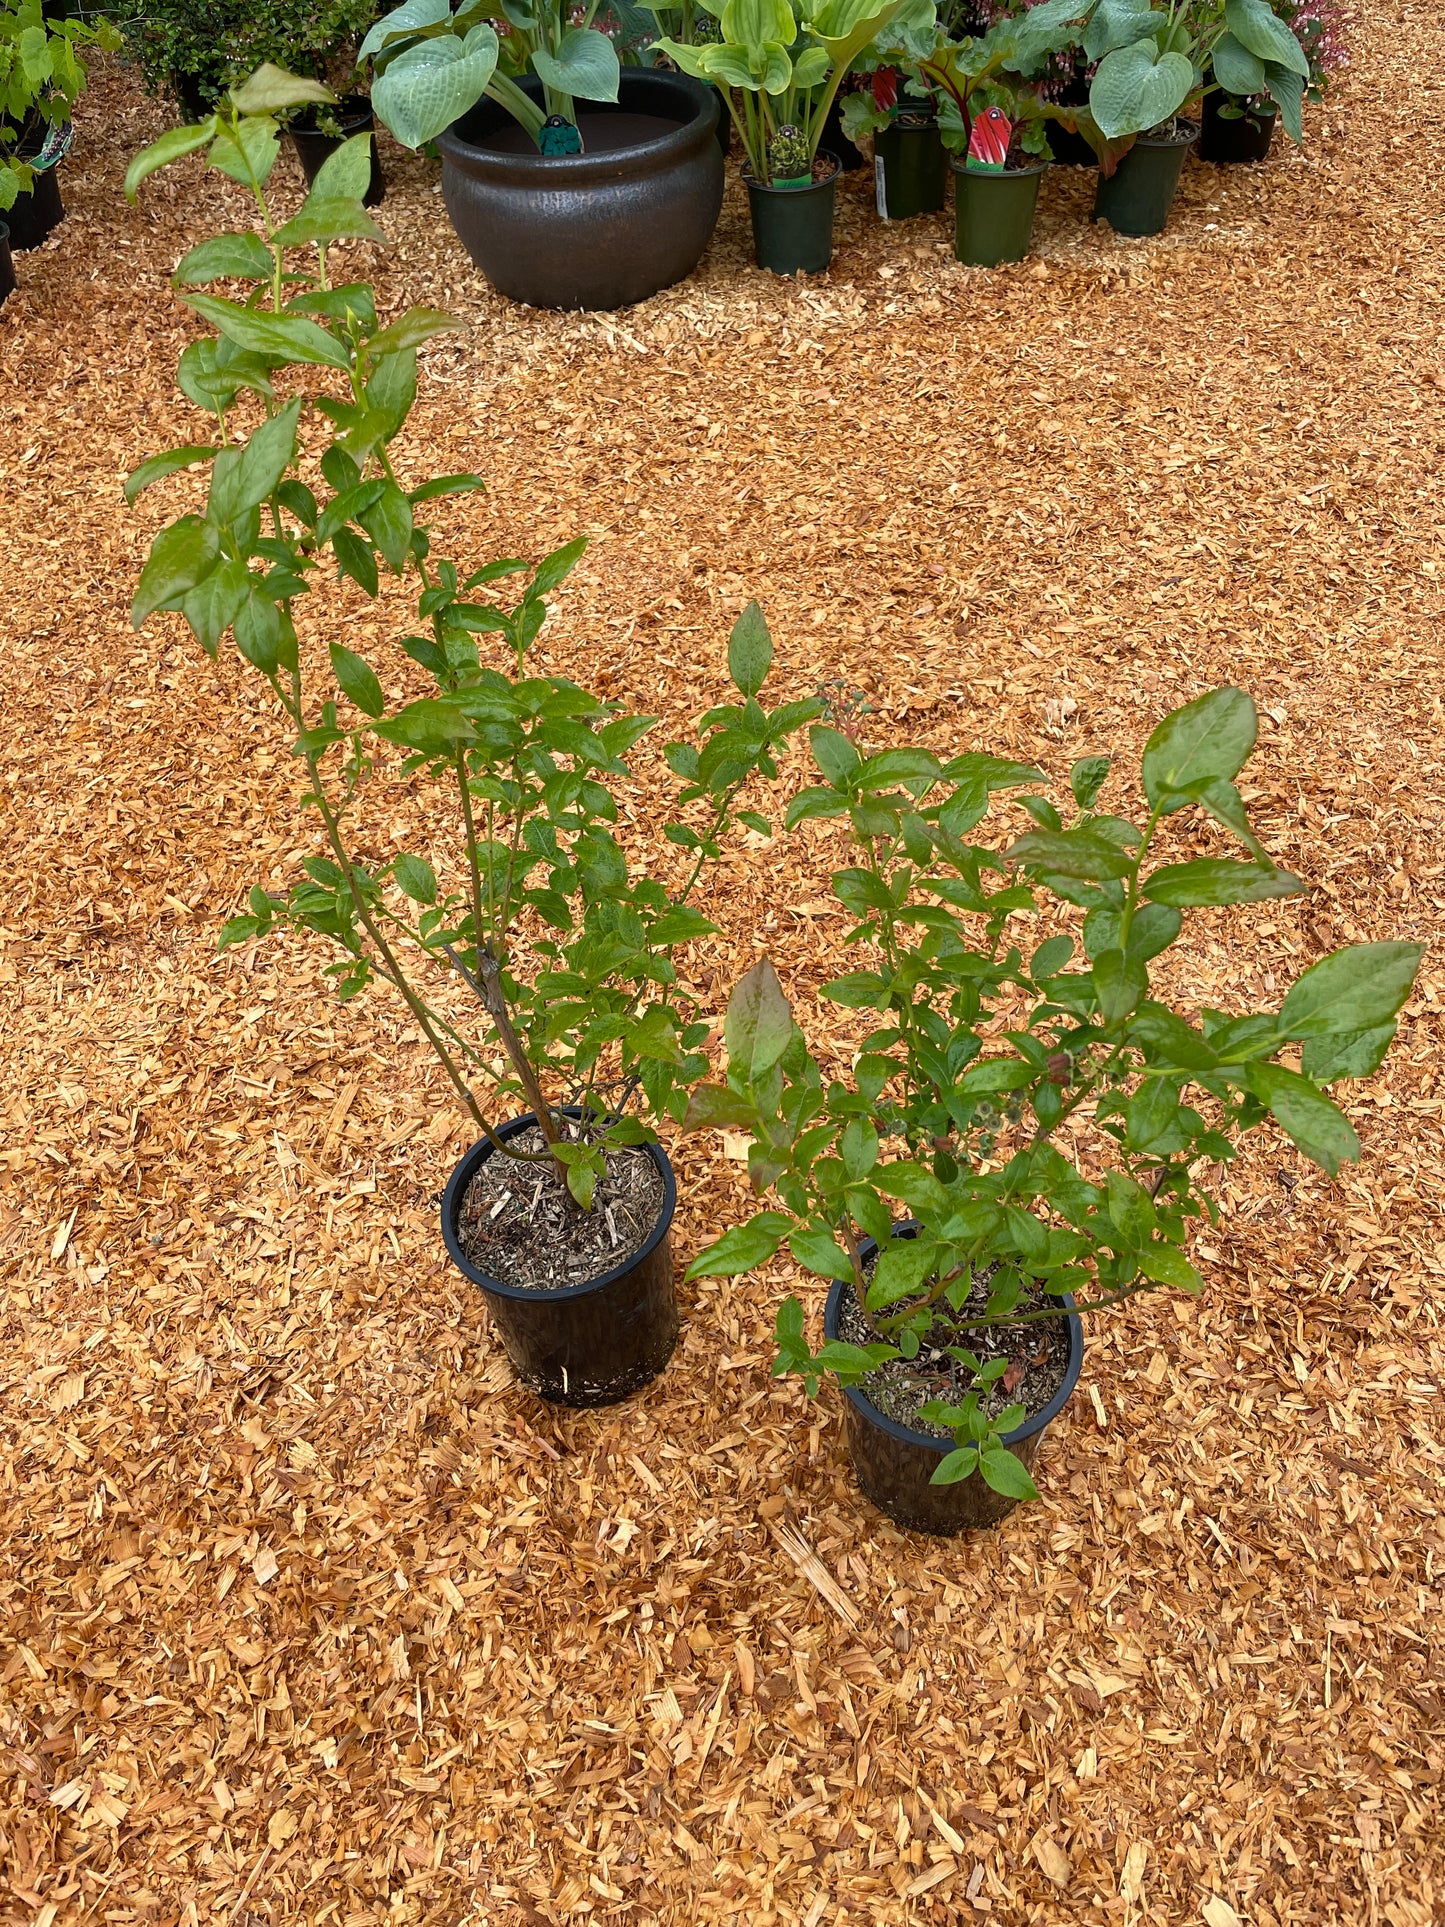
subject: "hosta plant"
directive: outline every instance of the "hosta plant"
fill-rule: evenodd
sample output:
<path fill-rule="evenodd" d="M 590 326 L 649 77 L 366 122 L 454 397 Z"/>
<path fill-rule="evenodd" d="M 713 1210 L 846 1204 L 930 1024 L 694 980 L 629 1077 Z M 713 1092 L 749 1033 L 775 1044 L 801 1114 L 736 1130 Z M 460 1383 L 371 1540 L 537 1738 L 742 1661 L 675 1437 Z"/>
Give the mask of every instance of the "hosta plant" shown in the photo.
<path fill-rule="evenodd" d="M 1277 864 L 1251 828 L 1236 780 L 1256 741 L 1256 710 L 1245 691 L 1225 687 L 1165 717 L 1142 754 L 1143 811 L 1134 819 L 1103 806 L 1109 760 L 1090 756 L 1072 768 L 1069 821 L 1042 793 L 1019 796 L 1035 827 L 996 848 L 968 841 L 996 793 L 1035 782 L 1038 771 L 978 753 L 943 761 L 924 748 L 866 754 L 831 727 L 811 733 L 820 782 L 794 799 L 787 822 L 837 818 L 848 825 L 857 860 L 833 874 L 859 964 L 824 993 L 876 1018 L 848 1079 L 824 1077 L 766 960 L 745 977 L 728 1010 L 726 1080 L 694 1091 L 688 1122 L 748 1133 L 751 1186 L 772 1202 L 695 1259 L 692 1276 L 746 1272 L 783 1248 L 816 1277 L 850 1279 L 872 1331 L 868 1343 L 810 1346 L 796 1299 L 777 1314 L 778 1370 L 858 1385 L 883 1363 L 927 1357 L 939 1391 L 919 1415 L 957 1437 L 936 1482 L 981 1475 L 1011 1497 L 1032 1489 L 999 1438 L 1016 1419 L 971 1362 L 982 1331 L 1019 1331 L 1076 1310 L 1102 1310 L 1154 1289 L 1202 1290 L 1187 1250 L 1190 1222 L 1213 1212 L 1208 1173 L 1236 1156 L 1240 1139 L 1270 1119 L 1329 1174 L 1361 1154 L 1356 1132 L 1325 1087 L 1379 1068 L 1423 953 L 1416 942 L 1360 943 L 1316 961 L 1270 1009 L 1188 1009 L 1157 978 L 1192 913 L 1298 896 L 1307 886 Z M 1195 839 L 1212 828 L 1243 848 L 1243 856 L 1195 853 Z M 889 1238 L 899 1207 L 917 1222 L 916 1236 Z M 881 1248 L 870 1273 L 859 1255 L 865 1237 Z"/>
<path fill-rule="evenodd" d="M 474 474 L 402 479 L 391 452 L 416 396 L 418 346 L 456 322 L 424 307 L 383 322 L 367 282 L 334 280 L 337 247 L 381 235 L 359 200 L 369 177 L 369 137 L 357 136 L 325 163 L 301 211 L 283 220 L 267 192 L 281 111 L 328 96 L 314 84 L 264 68 L 203 124 L 170 132 L 132 163 L 130 193 L 155 169 L 193 152 L 254 191 L 261 227 L 215 237 L 192 249 L 175 274 L 187 305 L 216 331 L 185 349 L 178 374 L 183 393 L 212 417 L 213 437 L 153 456 L 127 480 L 127 498 L 184 469 L 208 473 L 205 502 L 156 534 L 133 601 L 137 627 L 158 611 L 177 611 L 213 658 L 228 637 L 268 684 L 302 770 L 319 845 L 287 892 L 257 886 L 220 936 L 223 949 L 287 926 L 321 935 L 339 954 L 329 969 L 344 999 L 380 980 L 402 999 L 472 1122 L 503 1156 L 550 1159 L 578 1206 L 588 1208 L 608 1150 L 653 1138 L 652 1118 L 681 1113 L 707 1031 L 679 983 L 673 952 L 715 928 L 692 902 L 698 878 L 736 820 L 764 832 L 767 820 L 737 806 L 752 774 L 776 775 L 773 748 L 820 707 L 809 701 L 766 712 L 758 700 L 773 650 L 755 604 L 737 622 L 727 656 L 739 699 L 707 712 L 698 742 L 665 750 L 688 820 L 664 824 L 683 873 L 673 888 L 632 866 L 618 836 L 617 787 L 633 780 L 629 757 L 655 719 L 622 712 L 569 680 L 533 666 L 547 601 L 583 552 L 578 540 L 531 567 L 510 557 L 469 569 L 436 555 L 423 515 L 435 499 L 482 486 Z M 417 619 L 389 660 L 370 663 L 341 640 L 321 592 L 344 577 L 374 598 L 387 577 L 412 579 Z M 493 1121 L 500 1104 L 535 1112 L 546 1148 L 523 1153 L 497 1138 Z M 402 848 L 393 828 L 410 793 L 426 801 L 416 842 Z M 220 281 L 244 286 L 242 299 L 201 291 Z M 295 373 L 325 377 L 324 388 L 300 390 Z M 505 604 L 489 599 L 507 581 L 521 585 Z M 561 1109 L 571 1103 L 581 1120 L 564 1132 Z"/>

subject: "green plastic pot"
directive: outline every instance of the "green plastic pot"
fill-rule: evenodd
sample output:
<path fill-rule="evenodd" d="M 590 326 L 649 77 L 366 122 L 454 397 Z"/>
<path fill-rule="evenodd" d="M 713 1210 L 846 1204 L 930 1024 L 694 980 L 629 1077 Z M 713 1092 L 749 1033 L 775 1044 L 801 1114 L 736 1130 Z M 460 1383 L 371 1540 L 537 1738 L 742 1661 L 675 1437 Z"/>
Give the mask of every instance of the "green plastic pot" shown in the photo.
<path fill-rule="evenodd" d="M 750 202 L 757 265 L 780 275 L 821 272 L 831 264 L 835 190 L 840 164 L 833 155 L 818 155 L 831 168 L 825 178 L 798 186 L 763 184 L 745 173 Z"/>
<path fill-rule="evenodd" d="M 1172 207 L 1188 148 L 1198 136 L 1199 127 L 1193 122 L 1177 122 L 1175 132 L 1168 136 L 1141 135 L 1120 161 L 1113 176 L 1099 179 L 1092 219 L 1104 219 L 1117 232 L 1137 239 L 1162 233 Z"/>
<path fill-rule="evenodd" d="M 951 163 L 955 184 L 955 258 L 967 265 L 990 267 L 1022 260 L 1029 251 L 1041 179 L 1049 164 L 1041 161 L 1028 167 L 995 173 L 968 169 L 962 160 L 954 158 Z"/>
<path fill-rule="evenodd" d="M 942 209 L 946 192 L 946 158 L 935 119 L 918 119 L 911 122 L 895 119 L 875 136 L 875 185 L 877 212 L 884 221 L 904 219 Z"/>

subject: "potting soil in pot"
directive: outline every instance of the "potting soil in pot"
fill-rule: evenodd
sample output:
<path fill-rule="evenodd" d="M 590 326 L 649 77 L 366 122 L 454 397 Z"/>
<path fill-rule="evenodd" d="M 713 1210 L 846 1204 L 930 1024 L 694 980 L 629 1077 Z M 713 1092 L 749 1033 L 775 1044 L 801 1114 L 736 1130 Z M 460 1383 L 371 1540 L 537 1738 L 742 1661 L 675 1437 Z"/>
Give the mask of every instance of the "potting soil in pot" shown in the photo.
<path fill-rule="evenodd" d="M 861 1380 L 860 1389 L 876 1408 L 897 1422 L 945 1441 L 954 1435 L 919 1418 L 918 1408 L 936 1398 L 959 1404 L 973 1386 L 973 1374 L 942 1348 L 952 1341 L 984 1361 L 1008 1358 L 1012 1369 L 994 1383 L 983 1405 L 992 1416 L 1015 1404 L 1024 1405 L 1026 1419 L 1045 1409 L 1063 1382 L 1070 1362 L 1068 1318 L 1058 1316 L 1032 1324 L 989 1326 L 956 1336 L 944 1325 L 935 1326 L 936 1345 L 925 1342 L 914 1360 L 899 1359 L 878 1367 Z M 842 1299 L 838 1336 L 844 1342 L 859 1345 L 879 1342 L 879 1334 L 869 1325 L 850 1291 Z M 963 1316 L 984 1316 L 991 1283 L 987 1279 L 975 1282 Z M 1017 1307 L 1020 1312 L 1035 1311 L 1055 1302 L 1043 1296 L 1025 1294 Z M 865 1263 L 865 1273 L 871 1277 L 874 1259 Z"/>
<path fill-rule="evenodd" d="M 608 152 L 652 142 L 674 134 L 682 122 L 661 116 L 621 111 L 595 114 L 579 111 L 576 122 L 585 154 Z M 484 150 L 502 153 L 538 154 L 536 143 L 521 125 L 508 123 L 474 143 Z"/>
<path fill-rule="evenodd" d="M 457 1223 L 457 1235 L 467 1258 L 481 1271 L 509 1286 L 542 1291 L 589 1283 L 624 1264 L 643 1247 L 658 1221 L 665 1195 L 661 1174 L 644 1148 L 629 1147 L 608 1153 L 606 1177 L 597 1185 L 592 1208 L 585 1212 L 572 1198 L 552 1161 L 530 1163 L 495 1151 L 480 1164 L 467 1189 Z M 546 1149 L 541 1132 L 536 1126 L 507 1140 L 517 1149 L 534 1153 Z"/>

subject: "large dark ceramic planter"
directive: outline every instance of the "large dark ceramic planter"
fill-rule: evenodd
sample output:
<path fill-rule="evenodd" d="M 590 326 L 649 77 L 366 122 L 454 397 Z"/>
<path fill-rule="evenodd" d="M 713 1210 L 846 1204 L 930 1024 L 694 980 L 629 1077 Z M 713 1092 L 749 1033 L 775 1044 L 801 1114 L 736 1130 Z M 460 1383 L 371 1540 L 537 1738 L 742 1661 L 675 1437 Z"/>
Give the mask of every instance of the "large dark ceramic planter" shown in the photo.
<path fill-rule="evenodd" d="M 977 1470 L 959 1483 L 934 1486 L 930 1480 L 944 1457 L 954 1449 L 953 1442 L 913 1428 L 887 1416 L 859 1388 L 844 1391 L 845 1432 L 849 1453 L 862 1492 L 882 1511 L 905 1528 L 944 1537 L 997 1524 L 1019 1503 L 994 1491 Z M 1068 1319 L 1069 1359 L 1063 1382 L 1046 1407 L 1002 1438 L 1004 1444 L 1031 1470 L 1047 1428 L 1067 1404 L 1077 1384 L 1084 1356 L 1081 1319 L 1071 1313 Z M 825 1338 L 838 1339 L 843 1303 L 854 1292 L 852 1281 L 834 1281 L 825 1309 Z M 909 1220 L 894 1227 L 894 1237 L 913 1237 L 917 1224 Z M 860 1255 L 865 1261 L 878 1249 L 871 1238 L 860 1243 Z"/>
<path fill-rule="evenodd" d="M 744 179 L 748 190 L 757 266 L 781 275 L 822 272 L 831 264 L 835 193 L 840 167 L 836 157 L 820 152 L 818 158 L 831 169 L 824 177 L 804 186 L 785 187 L 761 183 L 745 172 Z"/>
<path fill-rule="evenodd" d="M 669 1160 L 656 1144 L 644 1147 L 663 1178 L 663 1204 L 657 1223 L 644 1246 L 621 1266 L 590 1281 L 556 1290 L 529 1289 L 503 1283 L 480 1270 L 463 1251 L 457 1230 L 466 1190 L 477 1169 L 495 1150 L 487 1138 L 472 1147 L 454 1169 L 443 1196 L 441 1214 L 443 1240 L 452 1262 L 483 1296 L 492 1323 L 521 1381 L 543 1398 L 572 1407 L 587 1408 L 615 1403 L 642 1388 L 663 1370 L 675 1349 L 679 1329 L 669 1232 L 676 1205 L 676 1186 Z M 536 1120 L 528 1113 L 501 1126 L 496 1133 L 503 1141 L 529 1129 Z"/>
<path fill-rule="evenodd" d="M 1216 90 L 1204 95 L 1198 152 L 1201 159 L 1211 164 L 1222 165 L 1263 162 L 1269 153 L 1278 116 L 1274 109 L 1266 113 L 1248 110 L 1226 117 L 1221 110 L 1232 103 L 1231 98 Z"/>
<path fill-rule="evenodd" d="M 1092 219 L 1103 219 L 1120 234 L 1137 238 L 1155 236 L 1164 230 L 1174 199 L 1187 152 L 1199 131 L 1195 123 L 1181 122 L 1169 137 L 1142 135 L 1121 159 L 1112 177 L 1100 176 Z"/>
<path fill-rule="evenodd" d="M 945 202 L 947 173 L 946 158 L 935 119 L 921 117 L 913 120 L 895 119 L 875 135 L 875 184 L 877 212 L 883 220 L 898 220 L 940 210 Z"/>
<path fill-rule="evenodd" d="M 36 175 L 32 192 L 20 194 L 5 215 L 12 251 L 24 251 L 39 247 L 66 216 L 56 170 L 53 166 Z"/>
<path fill-rule="evenodd" d="M 955 258 L 967 265 L 991 267 L 1023 260 L 1030 246 L 1040 183 L 1048 163 L 997 173 L 968 169 L 960 157 L 951 161 L 955 184 Z"/>
<path fill-rule="evenodd" d="M 716 129 L 720 106 L 715 89 L 684 75 L 653 69 L 623 69 L 618 103 L 579 103 L 578 120 L 585 151 L 577 156 L 544 156 L 505 110 L 486 99 L 440 136 L 443 196 L 454 226 L 475 264 L 502 295 L 533 306 L 569 310 L 609 310 L 641 301 L 684 278 L 698 263 L 712 234 L 721 205 L 724 173 Z M 541 84 L 529 77 L 518 84 L 540 102 Z"/>
<path fill-rule="evenodd" d="M 371 174 L 362 202 L 368 207 L 380 206 L 385 194 L 385 180 L 381 168 L 370 101 L 363 95 L 350 95 L 340 102 L 336 117 L 341 130 L 339 137 L 323 133 L 310 118 L 300 117 L 289 126 L 288 133 L 310 187 L 324 163 L 347 139 L 371 131 Z"/>
<path fill-rule="evenodd" d="M 8 227 L 5 222 L 0 221 L 0 306 L 2 306 L 10 294 L 16 291 L 18 285 L 11 252 Z"/>

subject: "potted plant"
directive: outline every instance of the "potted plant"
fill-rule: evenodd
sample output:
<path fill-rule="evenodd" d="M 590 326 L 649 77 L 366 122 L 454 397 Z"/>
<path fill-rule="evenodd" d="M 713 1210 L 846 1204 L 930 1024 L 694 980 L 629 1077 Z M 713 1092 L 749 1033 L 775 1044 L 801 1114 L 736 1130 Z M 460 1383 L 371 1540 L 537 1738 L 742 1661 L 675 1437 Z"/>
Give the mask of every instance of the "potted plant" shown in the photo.
<path fill-rule="evenodd" d="M 79 49 L 87 45 L 116 46 L 120 40 L 107 20 L 93 27 L 78 19 L 48 17 L 42 0 L 0 0 L 0 213 L 6 216 L 9 246 L 17 251 L 37 247 L 65 216 L 56 167 L 70 145 L 74 104 L 86 87 L 86 73 Z"/>
<path fill-rule="evenodd" d="M 1172 0 L 1164 12 L 1120 7 L 1115 0 L 1047 0 L 1037 13 L 1083 11 L 1085 53 L 1099 61 L 1090 88 L 1090 112 L 1110 145 L 1114 166 L 1102 169 L 1094 213 L 1123 234 L 1139 237 L 1161 233 L 1173 202 L 1186 152 L 1200 130 L 1183 110 L 1200 95 L 1210 65 L 1220 85 L 1230 92 L 1267 93 L 1276 104 L 1292 139 L 1301 139 L 1300 108 L 1308 63 L 1299 43 L 1264 0 Z"/>
<path fill-rule="evenodd" d="M 727 0 L 720 13 L 720 41 L 690 48 L 665 38 L 656 45 L 685 72 L 716 83 L 726 100 L 742 141 L 757 264 L 780 274 L 823 271 L 831 262 L 835 188 L 840 166 L 838 158 L 821 150 L 820 141 L 832 104 L 854 62 L 900 10 L 905 0 Z"/>
<path fill-rule="evenodd" d="M 848 1080 L 824 1080 L 766 961 L 745 977 L 728 1011 L 726 1082 L 696 1088 L 687 1122 L 747 1133 L 752 1188 L 772 1202 L 693 1261 L 691 1277 L 749 1271 L 786 1245 L 795 1262 L 830 1285 L 824 1344 L 814 1352 L 796 1299 L 777 1314 L 778 1370 L 842 1383 L 850 1448 L 864 1491 L 901 1523 L 938 1533 L 988 1521 L 1034 1491 L 1027 1464 L 1080 1367 L 1079 1316 L 1163 1287 L 1199 1293 L 1203 1283 L 1185 1251 L 1190 1222 L 1216 1212 L 1197 1167 L 1233 1158 L 1239 1138 L 1271 1117 L 1299 1150 L 1331 1174 L 1361 1151 L 1354 1129 L 1323 1087 L 1379 1068 L 1424 950 L 1417 943 L 1360 943 L 1323 958 L 1299 976 L 1275 1009 L 1188 1013 L 1150 973 L 1176 940 L 1187 908 L 1247 905 L 1303 892 L 1253 834 L 1235 780 L 1255 745 L 1256 709 L 1242 689 L 1215 690 L 1165 717 L 1142 757 L 1143 821 L 1100 808 L 1109 759 L 1085 757 L 1071 770 L 1072 822 L 1039 793 L 1019 798 L 1036 826 L 1000 850 L 966 842 L 997 790 L 1022 786 L 1037 772 L 978 753 L 943 761 L 923 748 L 864 755 L 837 729 L 812 731 L 820 782 L 793 800 L 786 821 L 844 818 L 859 858 L 832 878 L 864 954 L 825 994 L 877 1017 Z M 1198 851 L 1210 823 L 1244 846 L 1246 861 Z"/>
<path fill-rule="evenodd" d="M 562 0 L 509 0 L 499 33 L 486 0 L 469 0 L 453 15 L 448 0 L 406 0 L 375 25 L 361 48 L 376 72 L 371 96 L 376 113 L 402 143 L 415 148 L 435 138 L 442 154 L 443 194 L 451 219 L 472 259 L 499 292 L 530 305 L 566 309 L 611 309 L 642 300 L 690 274 L 707 246 L 721 206 L 724 167 L 715 134 L 719 109 L 716 93 L 682 73 L 622 66 L 617 48 L 623 30 L 595 0 L 576 10 Z"/>
<path fill-rule="evenodd" d="M 1257 162 L 1267 158 L 1280 111 L 1266 84 L 1247 92 L 1237 91 L 1262 79 L 1256 68 L 1267 66 L 1264 59 L 1244 48 L 1245 59 L 1237 52 L 1226 54 L 1225 69 L 1235 86 L 1233 91 L 1213 66 L 1203 98 L 1199 147 L 1200 158 L 1214 164 Z M 1304 89 L 1306 99 L 1321 100 L 1330 77 L 1344 59 L 1341 16 L 1335 0 L 1274 0 L 1274 11 L 1300 44 L 1308 67 Z M 1292 136 L 1298 141 L 1302 131 L 1298 126 Z"/>
<path fill-rule="evenodd" d="M 323 163 L 345 140 L 364 133 L 372 136 L 372 171 L 362 202 L 372 208 L 384 200 L 385 184 L 374 139 L 374 119 L 369 98 L 354 86 L 361 41 L 377 18 L 379 0 L 325 0 L 299 11 L 292 0 L 254 0 L 227 41 L 228 77 L 244 77 L 266 63 L 293 74 L 318 80 L 340 95 L 336 104 L 311 104 L 283 117 L 308 184 L 314 181 Z"/>
<path fill-rule="evenodd" d="M 543 1395 L 574 1405 L 602 1404 L 637 1389 L 665 1365 L 678 1331 L 668 1236 L 675 1191 L 654 1121 L 680 1114 L 707 1030 L 679 982 L 674 953 L 714 927 L 691 900 L 733 823 L 768 828 L 739 801 L 754 771 L 775 776 L 774 747 L 818 707 L 804 702 L 767 713 L 757 701 L 773 652 L 754 605 L 733 630 L 728 663 L 741 700 L 708 712 L 697 744 L 667 747 L 687 818 L 664 825 L 685 866 L 676 888 L 632 868 L 617 837 L 615 787 L 630 777 L 629 753 L 653 725 L 534 665 L 547 601 L 583 552 L 579 540 L 530 568 L 510 558 L 468 572 L 436 554 L 421 516 L 431 499 L 482 485 L 475 475 L 447 475 L 404 486 L 389 451 L 415 400 L 417 346 L 456 322 L 418 307 L 383 325 L 368 283 L 333 283 L 337 243 L 381 234 L 359 201 L 370 169 L 366 137 L 352 139 L 323 168 L 302 210 L 279 225 L 261 190 L 277 155 L 278 115 L 326 91 L 264 67 L 203 124 L 170 132 L 131 165 L 128 192 L 164 164 L 194 151 L 256 192 L 262 231 L 215 236 L 190 252 L 176 271 L 187 304 L 219 332 L 184 351 L 181 389 L 215 416 L 215 437 L 157 454 L 128 478 L 127 497 L 187 467 L 210 472 L 204 511 L 186 513 L 156 534 L 132 606 L 136 627 L 158 610 L 178 611 L 213 657 L 227 636 L 264 678 L 301 759 L 320 844 L 289 891 L 256 888 L 220 935 L 223 950 L 286 926 L 322 935 L 339 953 L 329 970 L 343 999 L 379 982 L 402 1000 L 478 1135 L 443 1198 L 444 1244 L 482 1296 L 522 1379 Z M 335 570 L 375 596 L 384 572 L 418 579 L 418 625 L 381 672 L 304 617 L 311 588 Z M 314 397 L 272 377 L 292 368 L 330 371 L 334 391 Z M 493 584 L 520 575 L 523 586 L 507 607 L 488 599 Z M 244 301 L 200 291 L 220 278 L 250 285 Z M 418 784 L 426 805 L 409 836 L 398 829 Z M 247 436 L 237 403 L 259 421 Z"/>
<path fill-rule="evenodd" d="M 233 73 L 229 50 L 232 35 L 244 26 L 249 10 L 249 0 L 147 0 L 143 9 L 124 10 L 118 24 L 127 57 L 137 68 L 146 91 L 152 95 L 169 94 L 192 123 L 204 120 L 223 96 Z"/>

